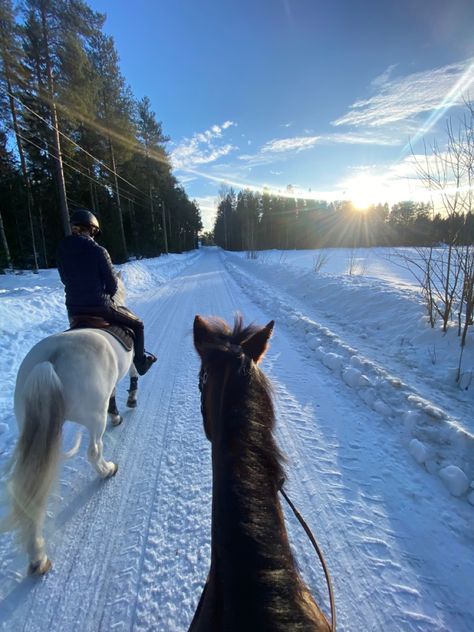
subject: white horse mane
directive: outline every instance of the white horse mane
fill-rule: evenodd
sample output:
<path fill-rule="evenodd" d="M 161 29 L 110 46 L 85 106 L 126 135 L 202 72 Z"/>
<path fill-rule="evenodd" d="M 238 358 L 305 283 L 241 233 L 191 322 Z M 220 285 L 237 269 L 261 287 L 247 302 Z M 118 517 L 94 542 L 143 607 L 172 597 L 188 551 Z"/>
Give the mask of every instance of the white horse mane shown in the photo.
<path fill-rule="evenodd" d="M 117 274 L 117 289 L 115 295 L 113 296 L 114 302 L 118 305 L 125 305 L 126 289 L 122 277 L 122 273 L 120 270 Z"/>

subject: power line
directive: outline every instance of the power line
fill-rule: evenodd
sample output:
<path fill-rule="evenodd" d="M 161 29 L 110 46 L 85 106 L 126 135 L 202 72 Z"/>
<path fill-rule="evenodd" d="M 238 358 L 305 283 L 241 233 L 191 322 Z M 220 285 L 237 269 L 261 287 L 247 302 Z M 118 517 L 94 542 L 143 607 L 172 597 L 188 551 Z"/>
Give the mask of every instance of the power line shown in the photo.
<path fill-rule="evenodd" d="M 74 171 L 78 173 L 82 176 L 88 179 L 105 188 L 109 186 L 70 164 L 63 156 L 63 164 Z M 19 133 L 18 135 L 21 139 L 35 147 L 41 151 L 45 151 L 54 158 L 56 158 L 55 154 L 48 148 L 41 147 L 30 139 L 26 137 Z M 136 199 L 128 197 L 119 187 L 119 192 L 122 198 L 134 204 L 136 204 L 141 208 L 147 210 L 149 207 L 145 206 Z M 73 159 L 72 160 L 78 164 L 81 164 Z M 47 146 L 51 144 L 46 141 Z"/>
<path fill-rule="evenodd" d="M 99 159 L 86 150 L 75 141 L 31 108 L 24 103 L 17 97 L 7 90 L 3 89 L 5 93 L 19 103 L 23 107 L 41 120 L 52 129 L 56 131 L 83 152 L 111 173 L 122 180 L 127 184 L 141 193 L 138 188 Z"/>

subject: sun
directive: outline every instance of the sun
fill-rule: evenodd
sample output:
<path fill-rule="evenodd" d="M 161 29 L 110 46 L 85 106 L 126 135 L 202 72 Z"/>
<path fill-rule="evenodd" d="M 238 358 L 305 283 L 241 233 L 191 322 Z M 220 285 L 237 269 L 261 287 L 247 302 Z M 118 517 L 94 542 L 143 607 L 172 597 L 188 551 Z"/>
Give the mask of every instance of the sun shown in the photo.
<path fill-rule="evenodd" d="M 353 207 L 357 212 L 363 213 L 367 212 L 369 208 L 372 204 L 372 201 L 367 197 L 362 195 L 358 197 L 354 196 L 350 197 L 351 202 L 352 201 Z"/>
<path fill-rule="evenodd" d="M 381 189 L 385 188 L 379 177 L 367 174 L 361 174 L 350 179 L 346 184 L 346 195 L 348 200 L 352 202 L 354 209 L 362 213 L 367 212 L 370 207 L 375 204 L 387 193 Z"/>

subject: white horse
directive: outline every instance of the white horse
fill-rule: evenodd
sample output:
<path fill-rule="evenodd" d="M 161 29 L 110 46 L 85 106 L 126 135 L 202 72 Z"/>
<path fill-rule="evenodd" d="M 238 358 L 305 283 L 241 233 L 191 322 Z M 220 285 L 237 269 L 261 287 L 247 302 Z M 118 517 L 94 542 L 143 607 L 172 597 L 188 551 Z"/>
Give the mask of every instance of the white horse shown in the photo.
<path fill-rule="evenodd" d="M 14 399 L 15 412 L 20 432 L 13 458 L 12 475 L 9 484 L 12 506 L 11 514 L 6 521 L 7 528 L 17 530 L 22 544 L 30 558 L 29 573 L 41 575 L 49 571 L 52 565 L 46 553 L 42 532 L 49 492 L 61 457 L 61 437 L 64 420 L 73 421 L 86 427 L 90 437 L 88 457 L 100 476 L 105 479 L 115 475 L 118 465 L 104 459 L 102 438 L 106 427 L 108 410 L 114 425 L 118 425 L 122 420 L 116 409 L 114 396 L 117 382 L 129 371 L 135 392 L 130 389 L 128 405 L 133 408 L 136 404 L 136 370 L 133 364 L 133 350 L 128 352 L 115 337 L 101 329 L 76 329 L 49 336 L 35 345 L 24 359 L 18 371 Z M 121 279 L 114 299 L 117 304 L 124 304 L 124 287 Z M 72 456 L 79 448 L 80 441 L 67 455 Z"/>

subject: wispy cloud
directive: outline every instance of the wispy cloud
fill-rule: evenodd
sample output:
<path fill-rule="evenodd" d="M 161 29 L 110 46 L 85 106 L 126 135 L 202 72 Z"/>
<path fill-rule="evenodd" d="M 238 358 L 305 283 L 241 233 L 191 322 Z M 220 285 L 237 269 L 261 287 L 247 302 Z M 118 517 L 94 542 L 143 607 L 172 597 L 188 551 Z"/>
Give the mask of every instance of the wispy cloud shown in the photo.
<path fill-rule="evenodd" d="M 245 163 L 249 166 L 261 166 L 283 161 L 284 160 L 303 151 L 311 149 L 318 145 L 344 144 L 353 145 L 359 144 L 364 145 L 395 146 L 400 145 L 400 137 L 378 131 L 369 130 L 364 132 L 352 132 L 327 134 L 316 136 L 315 135 L 290 137 L 279 139 L 274 139 L 265 143 L 255 154 L 242 154 L 238 156 L 238 160 Z"/>
<path fill-rule="evenodd" d="M 320 136 L 298 136 L 294 137 L 289 137 L 281 139 L 274 139 L 261 146 L 258 151 L 252 154 L 242 154 L 238 156 L 238 160 L 248 166 L 260 166 L 267 165 L 284 160 L 294 154 L 313 148 L 320 140 Z"/>
<path fill-rule="evenodd" d="M 396 146 L 400 144 L 400 139 L 396 136 L 388 134 L 376 133 L 369 131 L 362 132 L 364 133 L 353 132 L 329 134 L 321 137 L 321 144 L 339 144 L 362 145 Z"/>
<path fill-rule="evenodd" d="M 376 77 L 371 81 L 371 85 L 375 87 L 378 87 L 383 85 L 388 82 L 389 78 L 394 70 L 397 66 L 397 64 L 392 64 L 381 74 Z"/>
<path fill-rule="evenodd" d="M 318 136 L 299 136 L 296 137 L 272 140 L 263 145 L 260 151 L 263 153 L 278 153 L 292 151 L 299 151 L 312 148 L 321 138 Z"/>
<path fill-rule="evenodd" d="M 171 158 L 173 165 L 176 169 L 185 169 L 204 164 L 211 163 L 228 154 L 236 148 L 230 143 L 222 143 L 223 136 L 223 132 L 237 123 L 230 121 L 226 121 L 221 125 L 214 125 L 209 129 L 203 132 L 195 133 L 190 139 L 184 138 L 171 153 Z"/>
<path fill-rule="evenodd" d="M 372 82 L 372 86 L 378 89 L 378 93 L 368 99 L 356 101 L 346 114 L 332 122 L 333 126 L 349 125 L 360 127 L 377 128 L 406 120 L 413 119 L 423 113 L 437 111 L 441 108 L 445 111 L 449 107 L 462 104 L 469 88 L 474 81 L 474 59 L 468 59 L 461 62 L 422 72 L 413 73 L 406 76 L 390 79 L 394 69 L 393 65 Z"/>

